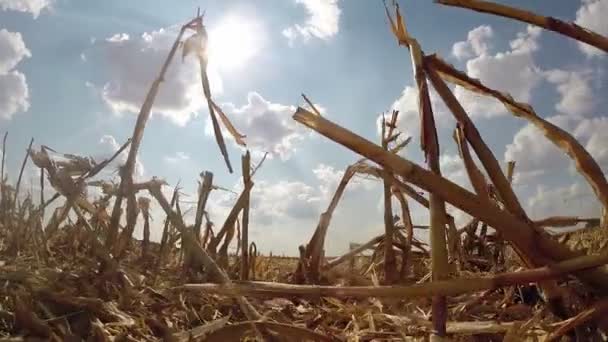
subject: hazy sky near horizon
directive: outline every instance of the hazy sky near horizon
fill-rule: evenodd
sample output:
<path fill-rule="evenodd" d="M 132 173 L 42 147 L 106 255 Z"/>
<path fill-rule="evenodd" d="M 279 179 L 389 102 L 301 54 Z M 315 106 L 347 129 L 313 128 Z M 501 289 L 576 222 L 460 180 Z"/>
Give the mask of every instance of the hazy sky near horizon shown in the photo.
<path fill-rule="evenodd" d="M 297 246 L 309 240 L 347 165 L 357 160 L 358 156 L 294 122 L 291 117 L 298 105 L 305 105 L 299 94 L 306 93 L 331 120 L 371 140 L 379 141 L 378 122 L 381 114 L 397 108 L 401 113 L 399 128 L 414 139 L 401 155 L 423 165 L 419 144 L 417 101 L 408 50 L 398 46 L 390 32 L 382 1 L 297 0 L 223 1 L 150 1 L 0 0 L 0 132 L 9 131 L 7 158 L 9 178 L 14 181 L 30 138 L 59 152 L 94 156 L 97 160 L 109 156 L 132 134 L 137 112 L 181 25 L 195 14 L 197 5 L 204 8 L 210 53 L 209 71 L 213 96 L 246 138 L 256 164 L 266 151 L 270 156 L 256 176 L 252 199 L 250 238 L 265 252 L 297 255 Z M 606 171 L 608 167 L 607 54 L 575 41 L 522 23 L 424 1 L 399 1 L 410 33 L 417 38 L 426 53 L 435 53 L 489 86 L 511 93 L 515 99 L 532 104 L 537 113 L 575 135 Z M 227 142 L 235 174 L 229 175 L 214 140 L 196 63 L 191 57 L 183 60 L 178 53 L 162 86 L 144 135 L 137 171 L 137 179 L 165 178 L 172 187 L 180 181 L 186 210 L 194 200 L 200 171 L 212 171 L 216 184 L 240 192 L 240 156 L 244 153 L 230 138 Z M 455 88 L 455 92 L 503 166 L 509 160 L 516 161 L 515 189 L 531 218 L 558 215 L 599 216 L 599 206 L 588 184 L 578 175 L 569 159 L 523 120 L 513 116 L 496 103 Z M 344 252 L 350 242 L 363 242 L 383 231 L 381 183 L 358 178 L 347 190 L 332 221 L 326 242 L 328 255 Z M 546 0 L 531 2 L 521 0 L 502 2 L 573 22 L 608 36 L 608 0 L 556 1 Z M 455 122 L 436 94 L 432 95 L 440 135 L 442 171 L 446 177 L 470 189 L 452 135 Z M 209 216 L 220 227 L 237 195 L 219 190 L 211 193 Z M 28 189 L 36 190 L 36 170 L 29 164 L 25 175 Z M 154 207 L 153 237 L 158 237 L 164 216 Z M 426 224 L 427 214 L 412 203 L 413 218 L 416 224 Z"/>

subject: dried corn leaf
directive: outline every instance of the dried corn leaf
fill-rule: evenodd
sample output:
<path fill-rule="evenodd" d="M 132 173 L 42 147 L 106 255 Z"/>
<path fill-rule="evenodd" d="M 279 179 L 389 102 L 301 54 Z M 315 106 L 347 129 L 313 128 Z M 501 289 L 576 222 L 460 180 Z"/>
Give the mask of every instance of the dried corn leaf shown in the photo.
<path fill-rule="evenodd" d="M 242 139 L 246 137 L 246 136 L 239 133 L 219 106 L 211 99 L 209 99 L 210 102 L 213 107 L 218 114 L 222 122 L 229 132 L 240 146 L 246 146 L 246 142 Z"/>

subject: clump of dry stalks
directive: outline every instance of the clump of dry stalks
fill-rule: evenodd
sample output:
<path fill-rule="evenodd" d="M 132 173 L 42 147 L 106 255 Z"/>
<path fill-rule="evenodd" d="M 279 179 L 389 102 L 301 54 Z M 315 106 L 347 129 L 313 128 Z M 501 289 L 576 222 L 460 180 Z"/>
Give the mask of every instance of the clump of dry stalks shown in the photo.
<path fill-rule="evenodd" d="M 446 82 L 498 99 L 514 116 L 528 120 L 571 157 L 594 191 L 603 207 L 608 209 L 608 184 L 598 164 L 573 136 L 538 116 L 529 105 L 517 102 L 509 95 L 489 88 L 443 61 L 438 55 L 426 55 L 419 44 L 408 32 L 397 4 L 393 15 L 386 9 L 392 31 L 400 45 L 409 49 L 418 92 L 421 129 L 420 142 L 428 167 L 418 166 L 398 154 L 411 140 L 397 131 L 398 111 L 383 120 L 381 142 L 377 145 L 324 118 L 307 97 L 303 96 L 313 112 L 298 107 L 293 119 L 364 157 L 348 167 L 308 244 L 300 246 L 300 258 L 261 257 L 254 242 L 249 242 L 249 208 L 253 177 L 264 159 L 253 169 L 249 152 L 242 156 L 243 189 L 223 224 L 215 231 L 205 208 L 212 190 L 217 190 L 211 171 L 201 172 L 193 225 L 184 223 L 178 186 L 169 201 L 162 192 L 163 181 L 157 178 L 136 183 L 133 178 L 135 162 L 154 100 L 175 53 L 183 45 L 185 57 L 194 52 L 200 63 L 202 87 L 207 100 L 217 142 L 230 173 L 232 168 L 219 124 L 220 120 L 237 143 L 245 147 L 245 136 L 240 134 L 211 96 L 206 70 L 206 31 L 200 14 L 183 26 L 140 111 L 133 135 L 112 157 L 101 162 L 70 154 L 57 159 L 49 147 L 34 150 L 32 138 L 14 187 L 8 183 L 3 165 L 8 134 L 4 134 L 0 187 L 1 295 L 0 306 L 0 334 L 8 341 L 41 339 L 59 341 L 75 340 L 112 341 L 156 340 L 177 341 L 204 340 L 240 340 L 247 336 L 261 340 L 297 340 L 332 341 L 445 339 L 503 341 L 576 339 L 581 340 L 605 340 L 608 281 L 606 241 L 603 229 L 592 241 L 599 255 L 576 249 L 582 239 L 548 234 L 545 228 L 583 223 L 595 227 L 607 218 L 552 217 L 532 222 L 511 188 L 515 162 L 508 163 L 505 172 Z M 362 244 L 353 244 L 349 252 L 335 259 L 324 256 L 324 242 L 333 214 L 350 180 L 358 174 L 383 181 L 385 232 Z M 474 194 L 442 177 L 438 159 L 440 151 L 429 92 L 429 81 L 457 120 L 454 137 Z M 572 37 L 608 52 L 608 39 L 573 24 L 485 1 L 441 0 L 437 2 L 516 19 Z M 23 171 L 29 159 L 40 169 L 40 198 L 19 196 Z M 120 169 L 120 184 L 93 179 L 127 148 L 128 160 Z M 150 241 L 150 205 L 159 204 L 166 214 L 160 244 Z M 430 210 L 429 225 L 413 225 L 408 204 L 412 199 Z M 446 203 L 474 217 L 464 227 L 457 227 L 453 217 L 446 212 Z M 415 229 L 428 229 L 431 248 L 415 238 Z M 103 195 L 92 202 L 87 196 L 87 186 L 101 187 Z M 139 219 L 143 219 L 143 241 L 137 242 L 132 236 Z M 45 207 L 62 200 L 49 219 L 45 219 Z M 43 198 L 46 179 L 56 193 L 49 199 Z M 400 215 L 395 217 L 391 197 L 398 199 Z M 182 44 L 182 36 L 190 30 L 195 32 Z M 236 254 L 228 253 L 231 243 L 238 245 Z M 359 255 L 368 249 L 374 252 L 368 257 Z M 481 161 L 481 168 L 474 162 L 473 153 Z"/>

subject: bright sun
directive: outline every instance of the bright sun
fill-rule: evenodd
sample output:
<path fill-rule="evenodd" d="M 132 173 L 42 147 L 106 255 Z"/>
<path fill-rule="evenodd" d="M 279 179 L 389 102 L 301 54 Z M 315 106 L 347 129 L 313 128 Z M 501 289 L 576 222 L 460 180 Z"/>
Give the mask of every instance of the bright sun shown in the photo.
<path fill-rule="evenodd" d="M 216 25 L 209 27 L 208 37 L 209 41 L 209 61 L 210 65 L 214 65 L 219 69 L 228 71 L 237 69 L 246 65 L 248 61 L 258 53 L 262 46 L 264 38 L 264 34 L 262 29 L 259 24 L 252 20 L 238 16 L 227 16 Z"/>

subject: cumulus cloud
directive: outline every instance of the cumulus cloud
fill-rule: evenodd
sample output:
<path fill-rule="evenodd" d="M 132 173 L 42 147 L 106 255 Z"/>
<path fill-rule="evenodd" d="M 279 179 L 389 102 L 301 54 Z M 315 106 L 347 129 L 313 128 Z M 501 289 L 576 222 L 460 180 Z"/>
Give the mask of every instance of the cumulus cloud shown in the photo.
<path fill-rule="evenodd" d="M 585 28 L 605 36 L 608 35 L 608 21 L 605 20 L 608 15 L 608 0 L 582 0 L 582 6 L 577 10 L 575 23 Z M 579 43 L 579 47 L 582 52 L 589 57 L 601 57 L 605 55 L 605 52 L 600 50 L 585 43 Z"/>
<path fill-rule="evenodd" d="M 304 24 L 295 24 L 283 30 L 282 33 L 288 40 L 291 45 L 296 39 L 300 38 L 305 42 L 309 40 L 313 37 L 324 40 L 327 40 L 337 34 L 339 30 L 339 22 L 341 11 L 338 5 L 338 0 L 294 0 L 298 4 L 304 6 L 308 16 Z"/>
<path fill-rule="evenodd" d="M 331 166 L 320 163 L 312 171 L 319 183 L 319 197 L 325 202 L 330 201 L 340 182 L 344 174 L 344 169 L 337 169 Z M 347 191 L 368 190 L 375 188 L 373 187 L 380 183 L 374 179 L 356 174 L 349 182 L 347 187 Z"/>
<path fill-rule="evenodd" d="M 20 33 L 7 31 L 6 29 L 0 29 L 0 118 L 9 119 L 16 113 L 20 111 L 27 111 L 30 105 L 29 100 L 29 91 L 25 75 L 14 68 L 25 58 L 31 57 L 31 52 L 27 49 Z"/>
<path fill-rule="evenodd" d="M 0 9 L 7 11 L 14 11 L 31 13 L 35 19 L 40 15 L 42 10 L 49 7 L 53 4 L 54 0 L 0 0 Z"/>
<path fill-rule="evenodd" d="M 608 167 L 608 117 L 596 117 L 598 118 L 585 119 L 580 122 L 574 132 L 575 136 L 580 140 L 586 141 L 585 146 L 587 150 L 603 168 L 605 172 Z"/>
<path fill-rule="evenodd" d="M 258 182 L 259 186 L 254 189 L 251 196 L 252 200 L 252 211 L 261 223 L 269 223 L 274 220 L 295 219 L 310 219 L 319 215 L 319 202 L 316 192 L 314 188 L 301 182 L 279 181 L 278 183 Z"/>
<path fill-rule="evenodd" d="M 557 90 L 561 97 L 560 102 L 557 103 L 555 109 L 562 113 L 570 115 L 578 115 L 583 116 L 591 113 L 595 107 L 596 103 L 591 84 L 593 74 L 589 70 L 568 71 L 557 69 L 545 71 L 547 79 L 550 83 L 555 84 Z"/>
<path fill-rule="evenodd" d="M 230 103 L 221 104 L 223 109 L 238 130 L 247 136 L 245 139 L 248 148 L 255 152 L 259 153 L 268 152 L 272 158 L 277 156 L 283 160 L 287 160 L 292 156 L 296 149 L 297 142 L 301 141 L 307 133 L 302 127 L 298 127 L 291 117 L 296 110 L 295 106 L 273 103 L 265 99 L 259 94 L 255 92 L 250 92 L 247 97 L 247 103 L 240 107 Z M 213 133 L 211 120 L 207 119 L 206 132 L 210 137 Z"/>
<path fill-rule="evenodd" d="M 572 170 L 573 165 L 569 157 L 550 141 L 538 130 L 529 123 L 517 132 L 511 144 L 507 145 L 505 153 L 505 160 L 515 160 L 517 164 L 514 183 L 519 184 L 538 176 L 553 172 L 561 172 L 565 170 Z M 587 118 L 575 117 L 564 115 L 557 115 L 547 119 L 559 127 L 574 135 L 604 170 L 608 169 L 608 121 L 605 117 Z"/>
<path fill-rule="evenodd" d="M 102 152 L 108 157 L 114 154 L 122 146 L 117 141 L 114 136 L 110 135 L 103 135 L 99 141 L 98 144 Z M 134 176 L 135 180 L 142 180 L 145 173 L 144 167 L 138 156 L 136 162 Z M 116 167 L 120 165 L 124 165 L 127 160 L 128 154 L 128 148 L 120 154 L 119 157 L 114 160 L 113 166 Z M 111 168 L 112 164 L 108 167 Z"/>
<path fill-rule="evenodd" d="M 520 184 L 536 176 L 542 175 L 551 170 L 564 170 L 564 167 L 568 165 L 568 157 L 556 146 L 545 137 L 542 132 L 531 124 L 527 124 L 520 129 L 515 135 L 511 144 L 507 145 L 505 152 L 505 161 L 515 161 L 517 164 L 514 179 L 514 184 Z M 571 131 L 576 127 L 577 121 L 574 119 L 565 115 L 558 115 L 546 119 L 550 122 L 567 131 Z"/>
<path fill-rule="evenodd" d="M 595 199 L 590 187 L 586 184 L 579 183 L 568 184 L 560 187 L 548 188 L 542 185 L 538 186 L 535 193 L 529 197 L 526 204 L 528 212 L 533 219 L 540 219 L 554 215 L 565 216 L 597 217 L 600 212 L 600 205 Z"/>
<path fill-rule="evenodd" d="M 177 26 L 144 33 L 140 36 L 134 37 L 124 33 L 118 34 L 99 42 L 105 59 L 108 81 L 102 87 L 102 96 L 104 100 L 114 113 L 118 115 L 124 113 L 138 113 L 150 86 L 157 76 L 177 34 Z M 158 114 L 179 125 L 184 125 L 191 119 L 196 116 L 198 111 L 205 105 L 200 78 L 200 69 L 195 58 L 187 58 L 182 61 L 178 54 L 168 70 L 155 101 L 153 113 Z M 217 73 L 210 68 L 209 75 L 212 93 L 217 94 L 222 92 L 222 83 Z"/>
<path fill-rule="evenodd" d="M 493 36 L 493 31 L 491 27 L 487 25 L 482 25 L 468 32 L 467 39 L 466 41 L 460 41 L 454 44 L 452 48 L 452 53 L 456 58 L 460 60 L 487 54 L 490 49 L 490 40 Z"/>
<path fill-rule="evenodd" d="M 466 171 L 464 167 L 464 163 L 459 155 L 442 154 L 440 157 L 440 165 L 442 176 L 463 187 L 467 189 L 472 189 L 470 185 Z"/>
<path fill-rule="evenodd" d="M 295 181 L 281 180 L 276 182 L 272 182 L 265 180 L 257 180 L 251 192 L 250 201 L 250 212 L 252 224 L 260 226 L 269 226 L 278 223 L 293 222 L 293 220 L 301 220 L 312 219 L 319 216 L 319 189 L 299 181 Z M 217 197 L 211 207 L 211 212 L 217 214 L 222 214 L 224 218 L 234 203 L 236 195 L 228 193 L 223 193 Z M 243 187 L 242 183 L 238 183 L 233 188 L 234 192 L 239 193 L 242 191 Z"/>
<path fill-rule="evenodd" d="M 491 28 L 487 26 L 481 26 L 471 31 L 466 43 L 468 51 L 460 46 L 453 46 L 453 50 L 462 58 L 468 53 L 475 55 L 466 62 L 466 71 L 469 76 L 479 79 L 486 85 L 497 90 L 509 92 L 517 101 L 529 102 L 533 91 L 543 78 L 540 69 L 534 61 L 534 53 L 539 49 L 538 40 L 542 29 L 532 26 L 528 26 L 526 31 L 518 33 L 516 38 L 509 42 L 510 47 L 506 52 L 491 53 L 490 44 L 487 39 L 491 37 Z M 472 117 L 492 117 L 506 113 L 505 109 L 498 101 L 472 93 L 460 87 L 456 87 L 455 94 Z"/>

